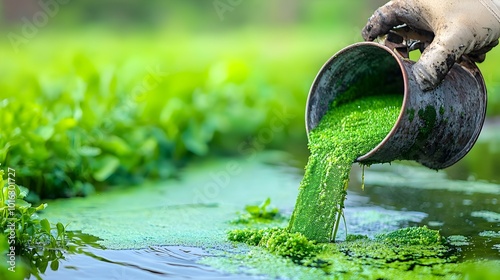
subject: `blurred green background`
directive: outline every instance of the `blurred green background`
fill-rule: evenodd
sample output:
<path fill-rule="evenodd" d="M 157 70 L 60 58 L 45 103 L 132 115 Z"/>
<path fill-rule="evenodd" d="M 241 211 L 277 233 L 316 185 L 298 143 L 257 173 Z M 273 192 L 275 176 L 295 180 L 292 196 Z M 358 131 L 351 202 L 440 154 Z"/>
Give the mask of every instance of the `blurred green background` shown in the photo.
<path fill-rule="evenodd" d="M 341 1 L 314 0 L 310 1 L 286 0 L 262 1 L 238 0 L 141 1 L 137 0 L 3 0 L 1 5 L 0 84 L 0 160 L 3 168 L 10 167 L 16 169 L 16 182 L 29 188 L 39 197 L 46 198 L 82 196 L 111 185 L 137 184 L 144 180 L 176 176 L 178 169 L 195 160 L 215 156 L 237 156 L 252 157 L 256 152 L 266 149 L 286 150 L 300 156 L 307 155 L 307 143 L 304 126 L 304 109 L 309 88 L 318 70 L 328 58 L 343 47 L 362 40 L 360 31 L 375 8 L 386 2 L 373 0 Z M 500 78 L 495 66 L 500 57 L 499 50 L 493 50 L 481 67 L 489 89 L 488 117 L 494 119 L 500 112 Z"/>

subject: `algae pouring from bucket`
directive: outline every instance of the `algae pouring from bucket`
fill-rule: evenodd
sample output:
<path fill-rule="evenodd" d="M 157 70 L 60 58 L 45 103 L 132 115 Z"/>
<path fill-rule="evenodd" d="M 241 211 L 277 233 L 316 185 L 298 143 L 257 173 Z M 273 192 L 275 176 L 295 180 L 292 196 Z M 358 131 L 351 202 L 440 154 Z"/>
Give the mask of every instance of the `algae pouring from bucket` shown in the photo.
<path fill-rule="evenodd" d="M 315 128 L 309 133 L 309 144 L 310 156 L 299 189 L 299 193 L 293 214 L 288 227 L 289 231 L 301 233 L 310 240 L 321 242 L 327 242 L 334 241 L 339 222 L 342 215 L 351 166 L 358 157 L 370 151 L 384 139 L 393 127 L 401 110 L 402 95 L 388 94 L 362 97 L 342 104 L 332 104 L 330 109 Z"/>

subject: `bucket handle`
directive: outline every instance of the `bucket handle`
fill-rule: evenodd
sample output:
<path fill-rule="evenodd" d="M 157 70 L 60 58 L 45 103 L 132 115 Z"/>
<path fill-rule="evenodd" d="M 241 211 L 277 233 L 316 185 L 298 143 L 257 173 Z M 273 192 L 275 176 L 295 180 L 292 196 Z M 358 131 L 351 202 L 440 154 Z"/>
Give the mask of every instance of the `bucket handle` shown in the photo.
<path fill-rule="evenodd" d="M 383 44 L 403 59 L 409 59 L 409 55 L 410 51 L 419 50 L 421 54 L 432 42 L 434 38 L 434 34 L 432 32 L 418 29 L 414 29 L 404 24 L 391 29 L 384 38 Z M 475 65 L 476 60 L 467 55 L 463 55 L 457 62 L 472 72 L 476 75 L 477 69 Z"/>
<path fill-rule="evenodd" d="M 414 50 L 418 50 L 422 53 L 427 46 L 431 43 L 434 37 L 433 33 L 428 31 L 413 29 L 406 25 L 400 25 L 390 30 L 385 39 L 383 44 L 401 56 L 402 58 L 409 59 L 409 53 Z"/>

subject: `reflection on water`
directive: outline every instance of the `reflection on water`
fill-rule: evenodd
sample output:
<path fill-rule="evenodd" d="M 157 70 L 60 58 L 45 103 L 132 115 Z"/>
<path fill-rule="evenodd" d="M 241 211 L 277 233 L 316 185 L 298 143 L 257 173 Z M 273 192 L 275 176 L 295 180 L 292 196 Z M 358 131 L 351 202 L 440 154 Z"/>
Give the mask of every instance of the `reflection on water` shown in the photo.
<path fill-rule="evenodd" d="M 392 165 L 375 165 L 365 171 L 366 186 L 364 191 L 354 186 L 360 182 L 355 179 L 360 177 L 358 169 L 353 172 L 351 190 L 354 194 L 370 198 L 365 207 L 370 205 L 398 211 L 402 214 L 410 212 L 419 212 L 427 215 L 415 225 L 425 225 L 430 228 L 440 230 L 442 236 L 463 239 L 458 249 L 465 259 L 495 259 L 500 260 L 500 251 L 498 247 L 500 243 L 500 185 L 484 182 L 452 180 L 448 179 L 445 172 L 436 172 L 422 167 L 394 164 Z"/>
<path fill-rule="evenodd" d="M 209 256 L 207 252 L 200 248 L 176 246 L 167 246 L 163 247 L 152 247 L 147 249 L 137 250 L 107 250 L 95 248 L 87 248 L 80 254 L 67 256 L 64 260 L 60 261 L 59 267 L 57 271 L 46 271 L 43 276 L 44 280 L 57 279 L 234 279 L 235 276 L 239 279 L 256 279 L 253 277 L 242 275 L 228 275 L 204 265 L 197 264 L 197 261 L 204 256 Z"/>
<path fill-rule="evenodd" d="M 25 278 L 36 279 L 42 279 L 42 276 L 48 271 L 56 271 L 60 268 L 60 264 L 73 254 L 86 254 L 90 248 L 94 248 L 105 249 L 98 243 L 101 239 L 95 236 L 83 233 L 80 231 L 66 231 L 67 243 L 59 248 L 44 248 L 44 246 L 39 246 L 33 244 L 29 251 L 24 253 L 22 257 L 23 262 L 29 266 L 29 275 Z"/>
<path fill-rule="evenodd" d="M 422 167 L 397 164 L 390 165 L 375 165 L 365 171 L 365 190 L 360 189 L 360 183 L 357 179 L 361 177 L 359 168 L 354 168 L 347 198 L 345 214 L 348 232 L 352 234 L 364 234 L 370 236 L 408 226 L 427 226 L 433 229 L 437 229 L 456 246 L 457 253 L 465 259 L 493 259 L 500 260 L 500 186 L 495 184 L 449 180 L 444 172 L 436 172 Z M 95 279 L 97 273 L 100 279 L 166 279 L 170 278 L 193 279 L 253 279 L 257 276 L 226 274 L 197 262 L 210 254 L 201 248 L 176 246 L 156 247 L 139 250 L 106 250 L 97 246 L 84 246 L 70 250 L 81 254 L 70 254 L 59 260 L 56 271 L 47 269 L 47 263 L 39 271 L 43 279 Z M 340 237 L 345 235 L 345 229 L 341 229 Z M 97 239 L 93 239 L 93 245 L 97 244 Z"/>
<path fill-rule="evenodd" d="M 466 180 L 483 180 L 491 182 L 500 183 L 500 126 L 498 120 L 494 122 L 490 121 L 485 124 L 478 140 L 468 154 L 456 164 L 446 169 L 445 171 L 451 179 Z"/>

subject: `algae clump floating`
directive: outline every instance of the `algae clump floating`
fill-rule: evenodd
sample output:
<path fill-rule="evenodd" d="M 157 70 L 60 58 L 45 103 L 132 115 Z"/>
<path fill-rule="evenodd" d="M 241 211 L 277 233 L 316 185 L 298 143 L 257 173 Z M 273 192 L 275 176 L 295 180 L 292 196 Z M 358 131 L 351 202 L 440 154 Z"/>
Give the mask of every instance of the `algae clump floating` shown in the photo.
<path fill-rule="evenodd" d="M 340 104 L 334 104 L 321 120 L 316 128 L 309 133 L 309 144 L 310 156 L 305 171 L 304 177 L 300 184 L 299 193 L 293 214 L 288 227 L 288 231 L 301 233 L 310 240 L 321 242 L 334 241 L 338 224 L 342 213 L 351 166 L 359 156 L 366 154 L 382 141 L 391 130 L 395 123 L 401 110 L 402 96 L 394 94 L 368 96 Z"/>

